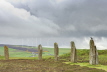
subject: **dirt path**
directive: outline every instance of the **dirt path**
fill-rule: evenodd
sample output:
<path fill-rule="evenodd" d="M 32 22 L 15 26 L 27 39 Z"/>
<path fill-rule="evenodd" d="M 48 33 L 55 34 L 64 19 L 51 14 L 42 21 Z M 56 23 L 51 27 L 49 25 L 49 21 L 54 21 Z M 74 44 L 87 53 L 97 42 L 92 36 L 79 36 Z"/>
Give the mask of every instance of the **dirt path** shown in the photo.
<path fill-rule="evenodd" d="M 8 61 L 4 60 L 0 60 L 0 72 L 106 72 L 106 71 L 98 69 L 85 67 L 81 67 L 78 65 L 70 65 L 62 63 L 63 61 L 54 62 L 54 61 L 50 59 L 46 60 L 38 61 L 40 60 L 28 60 L 19 59 L 15 60 L 6 60 Z"/>

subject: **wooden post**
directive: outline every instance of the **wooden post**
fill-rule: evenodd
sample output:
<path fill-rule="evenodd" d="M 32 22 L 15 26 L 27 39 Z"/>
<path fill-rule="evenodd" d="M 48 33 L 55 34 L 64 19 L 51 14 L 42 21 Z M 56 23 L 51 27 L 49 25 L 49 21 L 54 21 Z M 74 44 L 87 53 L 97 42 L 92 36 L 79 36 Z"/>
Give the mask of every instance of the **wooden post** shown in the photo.
<path fill-rule="evenodd" d="M 5 60 L 9 60 L 9 54 L 8 47 L 6 46 L 4 46 L 4 52 Z"/>
<path fill-rule="evenodd" d="M 76 63 L 77 61 L 77 56 L 75 44 L 72 40 L 71 45 L 71 62 Z"/>

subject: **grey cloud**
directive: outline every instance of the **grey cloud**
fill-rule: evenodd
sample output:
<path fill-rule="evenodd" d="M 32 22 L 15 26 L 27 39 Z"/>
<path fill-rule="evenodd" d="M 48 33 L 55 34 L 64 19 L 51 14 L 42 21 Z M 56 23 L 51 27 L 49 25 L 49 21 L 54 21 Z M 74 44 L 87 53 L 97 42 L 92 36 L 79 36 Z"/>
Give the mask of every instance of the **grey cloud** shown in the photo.
<path fill-rule="evenodd" d="M 100 35 L 99 35 L 100 33 L 98 32 L 106 31 L 105 27 L 107 26 L 106 24 L 107 22 L 107 15 L 106 17 L 107 11 L 107 4 L 106 6 L 107 1 L 105 0 L 80 0 L 82 1 L 78 0 L 62 0 L 62 1 L 57 3 L 57 0 L 50 0 L 52 1 L 48 0 L 26 0 L 25 2 L 19 1 L 21 2 L 14 2 L 10 1 L 14 6 L 19 8 L 23 8 L 30 12 L 30 13 L 36 17 L 40 18 L 44 18 L 49 20 L 53 22 L 59 26 L 60 28 L 60 30 L 57 30 L 59 34 L 59 38 L 60 36 L 65 37 L 68 36 L 66 37 L 74 36 L 100 36 L 98 37 L 102 36 L 106 36 L 107 34 L 106 32 L 105 32 Z M 99 25 L 103 25 L 101 27 L 101 29 Z M 46 33 L 45 35 L 47 36 Z M 52 34 L 47 34 L 50 35 Z M 6 0 L 8 1 L 10 0 Z M 26 7 L 28 8 L 25 8 Z"/>
<path fill-rule="evenodd" d="M 43 38 L 44 37 L 53 38 L 51 44 L 51 46 L 54 41 L 58 41 L 61 45 L 61 40 L 63 41 L 67 40 L 67 42 L 72 40 L 76 40 L 78 46 L 80 42 L 82 45 L 81 41 L 78 42 L 78 40 L 83 40 L 82 39 L 84 40 L 83 43 L 84 45 L 85 40 L 84 38 L 90 37 L 91 36 L 100 38 L 105 37 L 106 40 L 107 34 L 107 7 L 107 0 L 63 0 L 59 2 L 56 1 L 58 0 L 17 0 L 18 2 L 13 1 L 15 0 L 4 0 L 12 4 L 14 9 L 18 9 L 18 11 L 14 12 L 10 10 L 11 11 L 6 11 L 1 8 L 0 13 L 0 37 L 10 37 L 15 38 L 13 37 L 20 38 L 32 38 L 39 37 Z M 78 39 L 72 39 L 74 38 L 73 37 L 76 38 Z M 103 39 L 101 41 L 105 42 Z M 20 13 L 20 12 L 24 12 L 25 13 Z M 63 39 L 58 39 L 61 38 Z M 89 40 L 88 38 L 87 40 Z M 70 39 L 67 39 L 68 38 Z M 81 38 L 79 39 L 78 38 Z M 44 41 L 45 43 L 45 40 Z"/>
<path fill-rule="evenodd" d="M 45 2 L 42 0 L 38 0 L 30 2 L 30 4 L 28 4 L 29 9 L 30 7 L 30 12 L 36 16 L 49 19 L 53 21 L 55 23 L 61 27 L 61 31 L 60 29 L 59 32 L 60 36 L 71 36 L 71 34 L 74 34 L 74 36 L 85 36 L 89 35 L 92 36 L 90 35 L 98 36 L 96 35 L 100 36 L 104 36 L 107 35 L 107 33 L 100 35 L 98 34 L 99 30 L 96 26 L 101 25 L 107 26 L 106 23 L 107 23 L 106 19 L 107 19 L 106 13 L 107 15 L 107 4 L 106 6 L 107 1 L 105 0 L 81 0 L 83 1 L 75 0 L 77 1 L 73 0 L 64 0 L 64 1 L 60 3 L 56 3 L 52 4 L 47 0 Z M 70 25 L 74 26 L 76 31 L 72 31 L 72 28 L 71 31 L 68 31 L 66 30 L 68 25 Z M 96 30 L 93 34 L 93 30 L 90 29 L 92 29 L 95 28 Z M 100 32 L 104 30 L 103 28 L 100 28 Z M 67 34 L 64 34 L 65 33 Z"/>
<path fill-rule="evenodd" d="M 22 9 L 16 8 L 9 3 L 5 1 L 2 2 L 4 3 L 0 5 L 0 10 L 1 8 L 0 14 L 0 18 L 1 16 L 0 21 L 0 37 L 13 37 L 20 38 L 35 37 L 46 37 L 43 35 L 48 34 L 48 35 L 50 34 L 54 36 L 58 35 L 57 30 L 60 29 L 58 25 L 57 25 L 51 21 L 47 19 L 43 18 L 39 18 L 32 15 L 24 9 Z"/>

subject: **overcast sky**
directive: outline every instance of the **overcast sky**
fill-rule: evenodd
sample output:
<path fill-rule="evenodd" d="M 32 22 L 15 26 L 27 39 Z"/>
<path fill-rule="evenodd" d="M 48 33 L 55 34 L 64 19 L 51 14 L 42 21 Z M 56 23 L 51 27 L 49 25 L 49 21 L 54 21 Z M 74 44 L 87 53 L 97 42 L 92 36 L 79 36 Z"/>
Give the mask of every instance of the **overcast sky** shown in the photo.
<path fill-rule="evenodd" d="M 0 44 L 12 44 L 19 45 L 23 44 L 25 45 L 29 45 L 38 46 L 36 45 L 41 44 L 44 46 L 53 46 L 53 42 L 57 42 L 61 48 L 61 46 L 66 46 L 70 47 L 70 41 L 74 41 L 77 48 L 82 48 L 89 49 L 89 43 L 90 37 L 93 37 L 95 41 L 96 47 L 99 49 L 107 49 L 107 0 L 0 0 Z"/>

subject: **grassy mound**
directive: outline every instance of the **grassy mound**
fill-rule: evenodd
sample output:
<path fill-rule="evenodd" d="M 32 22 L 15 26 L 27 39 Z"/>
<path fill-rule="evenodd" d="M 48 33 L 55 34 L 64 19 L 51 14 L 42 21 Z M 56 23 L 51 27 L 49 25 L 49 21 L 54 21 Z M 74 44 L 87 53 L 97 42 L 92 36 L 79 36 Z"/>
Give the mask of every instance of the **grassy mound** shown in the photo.
<path fill-rule="evenodd" d="M 77 65 L 84 66 L 92 68 L 102 69 L 107 71 L 106 67 L 107 69 L 107 55 L 106 57 L 107 53 L 107 50 L 98 50 L 99 58 L 99 65 L 90 65 L 89 62 L 89 50 L 85 49 L 78 49 L 77 52 L 77 56 L 78 60 L 77 58 L 78 63 L 71 63 L 70 60 L 70 55 L 72 54 L 69 53 L 61 55 L 61 57 L 59 57 L 67 62 L 64 63 L 72 65 Z"/>
<path fill-rule="evenodd" d="M 78 62 L 88 62 L 89 60 L 89 50 L 85 49 L 79 49 L 78 48 L 77 53 Z M 107 65 L 107 55 L 106 57 L 107 53 L 107 50 L 98 50 L 99 57 L 98 55 L 99 59 L 99 63 L 103 65 Z M 70 60 L 70 52 L 62 55 L 61 54 L 61 59 Z"/>

